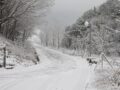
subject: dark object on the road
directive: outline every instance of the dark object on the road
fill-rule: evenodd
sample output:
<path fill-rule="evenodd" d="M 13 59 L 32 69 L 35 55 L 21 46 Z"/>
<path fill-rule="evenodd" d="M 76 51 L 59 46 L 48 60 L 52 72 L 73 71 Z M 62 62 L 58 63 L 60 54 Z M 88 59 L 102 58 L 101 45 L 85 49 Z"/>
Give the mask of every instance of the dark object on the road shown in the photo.
<path fill-rule="evenodd" d="M 118 82 L 118 86 L 120 86 L 120 82 Z"/>
<path fill-rule="evenodd" d="M 93 58 L 87 58 L 88 63 L 91 64 L 97 64 L 97 61 L 93 60 Z"/>
<path fill-rule="evenodd" d="M 2 68 L 3 67 L 0 63 L 0 68 Z"/>
<path fill-rule="evenodd" d="M 35 53 L 35 57 L 37 61 L 37 62 L 41 62 L 40 61 L 39 57 L 36 51 L 35 51 L 34 55 Z"/>

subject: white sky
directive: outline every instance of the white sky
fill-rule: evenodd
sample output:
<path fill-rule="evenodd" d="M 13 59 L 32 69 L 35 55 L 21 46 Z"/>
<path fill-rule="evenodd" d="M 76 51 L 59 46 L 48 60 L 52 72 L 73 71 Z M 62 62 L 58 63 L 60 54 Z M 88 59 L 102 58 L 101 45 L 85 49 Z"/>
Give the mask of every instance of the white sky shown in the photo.
<path fill-rule="evenodd" d="M 86 11 L 94 7 L 94 6 L 98 6 L 107 0 L 55 0 L 55 5 L 52 7 L 50 12 L 48 16 L 50 20 L 53 20 L 53 22 L 57 22 L 56 21 L 63 24 L 68 25 L 74 23 L 78 17 L 79 17 Z"/>
<path fill-rule="evenodd" d="M 98 7 L 100 5 L 106 1 L 107 0 L 55 0 L 55 5 L 51 8 L 50 9 L 49 13 L 47 15 L 46 19 L 47 23 L 42 26 L 41 27 L 42 31 L 46 31 L 51 33 L 51 32 L 55 31 L 59 32 L 57 31 L 63 32 L 66 26 L 73 24 L 82 14 L 83 16 L 83 13 L 90 9 L 94 8 L 96 6 Z"/>

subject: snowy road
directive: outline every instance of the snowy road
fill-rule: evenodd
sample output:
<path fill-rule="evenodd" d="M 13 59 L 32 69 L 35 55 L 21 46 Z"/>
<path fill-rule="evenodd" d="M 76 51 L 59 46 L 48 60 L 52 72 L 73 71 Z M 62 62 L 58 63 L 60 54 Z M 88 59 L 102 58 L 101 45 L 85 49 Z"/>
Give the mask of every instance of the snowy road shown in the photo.
<path fill-rule="evenodd" d="M 39 54 L 41 58 L 41 64 L 34 66 L 33 66 L 26 68 L 17 68 L 13 70 L 7 71 L 3 71 L 5 70 L 0 71 L 0 90 L 85 90 L 85 88 L 90 76 L 90 68 L 86 61 L 83 59 L 79 57 L 75 57 L 63 54 L 63 53 L 53 50 L 47 48 L 41 49 L 38 48 L 37 51 Z"/>

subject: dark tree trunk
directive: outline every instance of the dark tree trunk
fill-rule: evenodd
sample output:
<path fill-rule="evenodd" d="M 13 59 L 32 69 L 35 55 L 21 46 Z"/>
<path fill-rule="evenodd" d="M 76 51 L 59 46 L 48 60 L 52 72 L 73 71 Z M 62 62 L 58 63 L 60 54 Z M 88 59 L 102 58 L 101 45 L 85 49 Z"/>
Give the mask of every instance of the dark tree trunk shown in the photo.
<path fill-rule="evenodd" d="M 3 49 L 4 51 L 4 53 L 3 64 L 4 69 L 6 66 L 6 47 L 4 47 Z"/>

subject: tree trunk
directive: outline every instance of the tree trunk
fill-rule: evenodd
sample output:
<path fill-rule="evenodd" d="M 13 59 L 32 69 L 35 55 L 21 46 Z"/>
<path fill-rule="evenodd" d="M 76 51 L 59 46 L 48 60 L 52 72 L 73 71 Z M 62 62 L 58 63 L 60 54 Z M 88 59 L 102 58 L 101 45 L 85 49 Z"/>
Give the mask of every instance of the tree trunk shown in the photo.
<path fill-rule="evenodd" d="M 6 47 L 4 47 L 3 49 L 4 51 L 4 53 L 3 64 L 4 69 L 6 66 Z"/>
<path fill-rule="evenodd" d="M 22 40 L 23 46 L 24 46 L 26 35 L 25 37 L 26 31 L 25 29 L 23 32 L 23 35 Z"/>
<path fill-rule="evenodd" d="M 58 50 L 60 47 L 60 36 L 58 31 Z"/>

